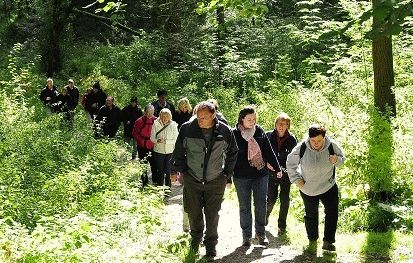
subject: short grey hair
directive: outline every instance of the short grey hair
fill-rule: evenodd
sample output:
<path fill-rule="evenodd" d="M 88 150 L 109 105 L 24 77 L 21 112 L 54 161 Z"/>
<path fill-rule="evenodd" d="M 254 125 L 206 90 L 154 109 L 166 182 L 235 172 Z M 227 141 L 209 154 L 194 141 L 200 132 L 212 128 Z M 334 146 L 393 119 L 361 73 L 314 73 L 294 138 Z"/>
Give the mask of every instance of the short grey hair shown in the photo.
<path fill-rule="evenodd" d="M 150 110 L 154 111 L 155 109 L 153 105 L 152 104 L 148 104 L 147 106 L 146 104 L 144 111 L 145 113 L 150 111 Z"/>

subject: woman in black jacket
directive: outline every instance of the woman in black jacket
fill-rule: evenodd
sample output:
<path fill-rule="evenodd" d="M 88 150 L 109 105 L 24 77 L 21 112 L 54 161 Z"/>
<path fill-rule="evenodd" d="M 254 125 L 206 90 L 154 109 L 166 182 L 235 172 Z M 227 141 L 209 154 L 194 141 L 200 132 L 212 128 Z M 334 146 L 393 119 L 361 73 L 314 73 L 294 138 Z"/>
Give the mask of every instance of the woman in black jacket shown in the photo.
<path fill-rule="evenodd" d="M 251 201 L 253 194 L 256 238 L 260 245 L 268 245 L 268 240 L 265 234 L 266 212 L 266 201 L 268 182 L 268 174 L 266 168 L 267 162 L 271 164 L 275 169 L 279 171 L 279 164 L 266 134 L 262 128 L 256 124 L 256 112 L 254 108 L 250 106 L 246 106 L 239 113 L 238 123 L 234 129 L 234 134 L 239 148 L 237 160 L 234 171 L 233 180 L 237 193 L 240 209 L 240 224 L 242 229 L 243 241 L 243 246 L 251 246 L 252 224 Z"/>
<path fill-rule="evenodd" d="M 177 110 L 174 112 L 173 113 L 173 119 L 178 125 L 178 130 L 182 125 L 182 124 L 188 121 L 192 116 L 192 107 L 189 101 L 186 97 L 179 99 L 177 106 Z"/>
<path fill-rule="evenodd" d="M 267 213 L 266 222 L 268 225 L 268 220 L 279 195 L 280 203 L 280 207 L 278 221 L 278 236 L 285 234 L 286 230 L 286 220 L 289 208 L 289 204 L 290 200 L 289 196 L 291 184 L 287 173 L 284 171 L 280 173 L 276 173 L 272 167 L 268 165 L 269 180 L 268 183 L 267 206 Z M 281 167 L 286 168 L 286 161 L 288 155 L 297 144 L 297 141 L 294 135 L 289 132 L 291 120 L 289 116 L 285 113 L 281 113 L 275 120 L 275 126 L 273 131 L 267 132 L 267 135 L 280 163 Z"/>

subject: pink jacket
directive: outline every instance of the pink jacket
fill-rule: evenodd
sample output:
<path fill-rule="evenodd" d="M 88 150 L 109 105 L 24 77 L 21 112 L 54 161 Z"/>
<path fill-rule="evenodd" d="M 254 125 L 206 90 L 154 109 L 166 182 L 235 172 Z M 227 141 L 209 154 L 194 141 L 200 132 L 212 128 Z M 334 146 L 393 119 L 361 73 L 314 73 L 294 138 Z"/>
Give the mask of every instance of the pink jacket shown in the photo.
<path fill-rule="evenodd" d="M 142 116 L 135 121 L 134 127 L 132 132 L 132 136 L 134 137 L 137 142 L 138 147 L 144 148 L 145 149 L 152 150 L 154 146 L 154 143 L 150 140 L 151 130 L 153 125 L 156 118 L 157 117 L 153 116 L 151 118 L 145 117 L 147 116 Z"/>

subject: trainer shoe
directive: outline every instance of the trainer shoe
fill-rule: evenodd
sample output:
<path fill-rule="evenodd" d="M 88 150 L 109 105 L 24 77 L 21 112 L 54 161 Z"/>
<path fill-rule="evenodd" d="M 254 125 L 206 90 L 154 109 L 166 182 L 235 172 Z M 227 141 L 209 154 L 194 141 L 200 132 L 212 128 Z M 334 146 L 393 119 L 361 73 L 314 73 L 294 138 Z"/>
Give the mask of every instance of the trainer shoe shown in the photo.
<path fill-rule="evenodd" d="M 317 253 L 317 242 L 316 240 L 312 241 L 310 239 L 308 246 L 304 248 L 304 253 L 312 255 L 316 255 Z"/>
<path fill-rule="evenodd" d="M 258 239 L 258 244 L 264 246 L 268 245 L 269 242 L 266 236 L 264 235 L 266 234 L 257 234 L 256 237 L 257 241 Z"/>
<path fill-rule="evenodd" d="M 332 251 L 336 251 L 336 248 L 334 244 L 327 241 L 324 241 L 323 244 L 322 248 L 323 250 Z"/>
<path fill-rule="evenodd" d="M 279 228 L 278 231 L 278 236 L 282 236 L 286 234 L 286 229 L 284 228 Z"/>
<path fill-rule="evenodd" d="M 242 246 L 246 247 L 250 247 L 251 245 L 251 238 L 246 238 L 248 237 L 244 238 L 243 237 L 243 241 Z"/>

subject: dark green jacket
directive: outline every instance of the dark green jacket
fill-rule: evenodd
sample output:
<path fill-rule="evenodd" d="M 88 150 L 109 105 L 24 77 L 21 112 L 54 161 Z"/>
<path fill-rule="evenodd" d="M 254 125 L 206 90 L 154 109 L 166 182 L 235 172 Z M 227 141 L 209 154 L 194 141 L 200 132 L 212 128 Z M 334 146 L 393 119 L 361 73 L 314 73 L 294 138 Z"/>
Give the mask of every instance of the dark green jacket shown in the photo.
<path fill-rule="evenodd" d="M 201 129 L 196 118 L 193 120 L 185 123 L 181 126 L 173 154 L 174 166 L 175 170 L 184 174 L 184 179 L 188 174 L 200 182 L 208 182 L 214 180 L 220 176 L 224 176 L 228 178 L 232 176 L 237 157 L 238 148 L 233 133 L 229 127 L 216 119 L 212 138 L 208 146 L 206 143 Z"/>

